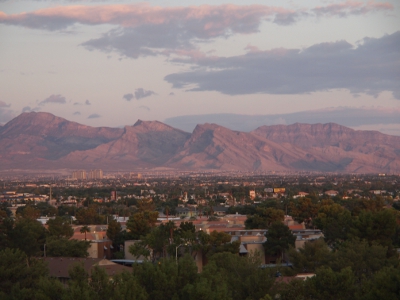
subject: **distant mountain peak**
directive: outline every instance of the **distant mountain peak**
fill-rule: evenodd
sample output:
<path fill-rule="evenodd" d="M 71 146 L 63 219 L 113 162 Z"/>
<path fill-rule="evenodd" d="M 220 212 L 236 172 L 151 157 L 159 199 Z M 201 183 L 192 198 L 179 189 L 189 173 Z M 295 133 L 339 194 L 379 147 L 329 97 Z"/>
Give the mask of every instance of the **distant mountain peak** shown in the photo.
<path fill-rule="evenodd" d="M 37 122 L 46 121 L 52 121 L 56 120 L 63 121 L 67 121 L 67 120 L 60 117 L 58 117 L 50 113 L 44 112 L 24 112 L 9 122 L 9 123 L 14 122 L 12 123 L 19 122 L 28 122 L 39 121 Z"/>
<path fill-rule="evenodd" d="M 123 128 L 93 127 L 80 124 L 43 112 L 31 112 L 22 114 L 0 128 L 0 164 L 3 169 L 63 169 L 101 168 L 107 171 L 117 169 L 131 171 L 143 168 L 149 169 L 158 168 L 201 170 L 213 169 L 239 171 L 292 171 L 296 172 L 301 170 L 322 172 L 395 173 L 400 172 L 400 137 L 387 135 L 373 131 L 357 131 L 335 123 L 317 124 L 296 123 L 291 125 L 282 125 L 262 126 L 250 132 L 234 131 L 214 123 L 206 123 L 197 125 L 191 134 L 157 121 L 137 120 L 136 124 Z"/>
<path fill-rule="evenodd" d="M 171 131 L 169 130 L 172 130 L 181 132 L 185 132 L 183 131 L 175 128 L 163 123 L 159 121 L 146 121 L 138 119 L 134 124 L 132 127 L 137 128 L 143 128 L 143 130 L 166 131 L 165 130 Z"/>

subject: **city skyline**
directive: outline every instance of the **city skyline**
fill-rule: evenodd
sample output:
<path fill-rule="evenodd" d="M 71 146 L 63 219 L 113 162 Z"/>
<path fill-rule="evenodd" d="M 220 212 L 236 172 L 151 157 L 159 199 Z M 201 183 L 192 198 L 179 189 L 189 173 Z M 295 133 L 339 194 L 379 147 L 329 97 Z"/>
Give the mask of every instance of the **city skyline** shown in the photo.
<path fill-rule="evenodd" d="M 205 122 L 216 119 L 229 118 L 226 114 L 269 116 L 262 121 L 268 124 L 289 124 L 305 119 L 310 123 L 335 121 L 355 129 L 370 129 L 400 136 L 400 121 L 395 117 L 400 111 L 400 42 L 399 3 L 395 1 L 303 1 L 299 4 L 292 1 L 212 1 L 190 1 L 184 6 L 178 1 L 89 1 L 4 1 L 0 2 L 0 31 L 2 36 L 0 70 L 1 89 L 0 96 L 0 125 L 5 123 L 23 112 L 34 111 L 47 112 L 85 125 L 117 127 L 134 124 L 137 119 L 167 121 L 176 118 L 196 118 Z M 241 120 L 244 126 L 251 127 L 248 117 Z M 342 118 L 332 117 L 335 113 Z"/>

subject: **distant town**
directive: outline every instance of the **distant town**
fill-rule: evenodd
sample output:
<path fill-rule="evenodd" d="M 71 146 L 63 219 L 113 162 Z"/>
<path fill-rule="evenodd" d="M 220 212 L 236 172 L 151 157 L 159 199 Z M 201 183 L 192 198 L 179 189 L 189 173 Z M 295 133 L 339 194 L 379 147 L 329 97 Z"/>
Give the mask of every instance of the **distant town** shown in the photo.
<path fill-rule="evenodd" d="M 400 179 L 399 175 L 373 174 L 332 174 L 328 173 L 266 174 L 223 172 L 182 172 L 170 173 L 153 172 L 105 173 L 101 170 L 76 170 L 65 176 L 47 174 L 37 175 L 7 175 L 0 179 L 1 224 L 2 232 L 1 251 L 18 251 L 47 265 L 49 279 L 62 283 L 65 294 L 70 290 L 75 279 L 71 271 L 79 261 L 89 277 L 98 269 L 107 276 L 116 276 L 148 264 L 161 263 L 165 260 L 193 265 L 199 277 L 207 273 L 212 261 L 224 253 L 225 258 L 234 255 L 235 259 L 245 259 L 246 263 L 256 260 L 257 271 L 268 277 L 268 288 L 261 288 L 263 294 L 272 296 L 283 293 L 299 280 L 305 285 L 325 276 L 318 266 L 335 268 L 315 254 L 309 257 L 308 251 L 321 251 L 327 255 L 346 255 L 340 245 L 380 245 L 385 266 L 390 263 L 398 266 L 400 242 Z M 373 275 L 362 284 L 373 284 Z M 158 299 L 146 290 L 147 299 Z M 6 255 L 23 255 L 15 252 Z M 334 272 L 341 272 L 341 267 Z"/>

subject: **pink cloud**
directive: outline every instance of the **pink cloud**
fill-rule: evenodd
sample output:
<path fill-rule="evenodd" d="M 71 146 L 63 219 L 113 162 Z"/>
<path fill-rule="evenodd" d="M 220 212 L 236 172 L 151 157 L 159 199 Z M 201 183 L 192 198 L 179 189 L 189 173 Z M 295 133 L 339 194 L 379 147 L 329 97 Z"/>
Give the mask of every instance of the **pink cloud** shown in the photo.
<path fill-rule="evenodd" d="M 104 24 L 113 24 L 125 27 L 137 27 L 143 25 L 159 25 L 180 22 L 190 26 L 195 26 L 198 31 L 211 37 L 220 35 L 229 28 L 232 32 L 245 33 L 256 31 L 260 22 L 267 19 L 283 25 L 292 23 L 302 15 L 309 15 L 306 9 L 293 10 L 284 8 L 261 5 L 247 5 L 243 6 L 228 4 L 216 6 L 206 5 L 182 7 L 168 7 L 152 6 L 148 4 L 136 4 L 132 5 L 109 5 L 87 6 L 80 5 L 53 7 L 26 13 L 8 15 L 0 11 L 0 22 L 10 24 L 50 30 L 56 30 L 68 27 L 76 23 L 91 25 Z M 393 5 L 389 3 L 378 3 L 371 1 L 367 3 L 356 1 L 346 1 L 346 2 L 319 7 L 309 10 L 317 15 L 328 16 L 338 15 L 343 16 L 354 14 L 363 14 L 374 11 L 393 10 Z"/>
<path fill-rule="evenodd" d="M 377 3 L 374 1 L 369 1 L 368 3 L 357 1 L 348 0 L 348 1 L 341 3 L 334 4 L 330 4 L 326 6 L 322 6 L 314 8 L 313 11 L 316 15 L 321 16 L 337 16 L 344 17 L 350 15 L 358 15 L 365 14 L 376 11 L 386 11 L 394 9 L 393 5 L 389 3 Z"/>
<path fill-rule="evenodd" d="M 345 17 L 351 15 L 365 14 L 370 12 L 390 10 L 394 7 L 388 3 L 348 1 L 338 4 L 332 4 L 311 9 L 291 9 L 261 5 L 232 5 L 234 4 L 168 7 L 152 6 L 148 4 L 110 5 L 85 6 L 81 5 L 52 7 L 31 12 L 10 15 L 0 12 L 0 23 L 47 30 L 59 30 L 68 28 L 76 24 L 91 25 L 109 24 L 117 27 L 102 35 L 98 38 L 91 39 L 80 44 L 90 50 L 99 50 L 106 53 L 117 52 L 124 57 L 137 58 L 142 56 L 173 55 L 190 58 L 197 61 L 208 55 L 200 52 L 196 44 L 218 37 L 228 37 L 235 34 L 249 34 L 258 32 L 261 23 L 265 21 L 272 22 L 282 26 L 292 24 L 300 19 L 318 16 L 334 16 Z"/>
<path fill-rule="evenodd" d="M 253 52 L 253 53 L 262 51 L 256 46 L 249 44 L 245 47 L 245 51 L 246 50 L 249 52 Z"/>
<path fill-rule="evenodd" d="M 175 22 L 179 22 L 195 26 L 199 32 L 206 33 L 207 36 L 215 36 L 219 35 L 228 28 L 234 32 L 253 32 L 257 29 L 260 22 L 267 17 L 272 17 L 281 14 L 293 14 L 294 11 L 285 9 L 260 5 L 249 5 L 245 6 L 231 5 L 223 5 L 215 6 L 207 5 L 183 7 L 165 7 L 151 6 L 147 4 L 137 4 L 135 5 L 115 5 L 83 6 L 79 5 L 73 6 L 54 7 L 38 10 L 33 12 L 9 15 L 0 11 L 0 22 L 28 27 L 55 30 L 68 27 L 76 23 L 92 25 L 103 24 L 113 24 L 125 27 L 135 27 L 148 24 L 154 25 L 169 24 Z"/>

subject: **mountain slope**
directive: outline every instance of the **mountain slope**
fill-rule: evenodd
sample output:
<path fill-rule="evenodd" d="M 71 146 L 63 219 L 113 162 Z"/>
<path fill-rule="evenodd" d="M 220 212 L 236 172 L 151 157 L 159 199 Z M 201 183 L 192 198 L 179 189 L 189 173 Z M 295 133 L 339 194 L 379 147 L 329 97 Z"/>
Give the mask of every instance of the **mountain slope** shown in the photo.
<path fill-rule="evenodd" d="M 214 124 L 197 125 L 192 134 L 174 128 L 157 121 L 137 121 L 134 125 L 123 128 L 91 127 L 68 121 L 47 113 L 25 113 L 12 120 L 0 128 L 0 164 L 2 169 L 80 169 L 101 168 L 105 170 L 125 170 L 161 168 L 196 170 L 276 171 L 363 172 L 400 173 L 400 137 L 387 135 L 372 131 L 358 131 L 336 124 L 303 124 L 262 126 L 249 133 L 230 130 L 224 127 Z"/>
<path fill-rule="evenodd" d="M 85 164 L 100 163 L 107 166 L 122 169 L 141 167 L 156 167 L 162 164 L 169 159 L 176 153 L 177 149 L 183 145 L 190 134 L 156 121 L 151 122 L 138 120 L 133 126 L 125 126 L 123 134 L 117 139 L 101 145 L 93 149 L 82 151 L 74 151 L 61 160 L 73 164 Z"/>
<path fill-rule="evenodd" d="M 31 164 L 42 163 L 46 160 L 55 161 L 73 151 L 92 149 L 102 144 L 118 138 L 123 133 L 122 129 L 102 127 L 96 128 L 83 125 L 60 118 L 48 113 L 41 113 L 31 112 L 29 113 L 24 113 L 4 125 L 0 133 L 0 159 L 4 164 L 16 167 L 25 166 L 27 162 Z"/>
<path fill-rule="evenodd" d="M 357 131 L 334 123 L 322 124 L 301 124 L 297 123 L 289 126 L 282 125 L 262 126 L 251 132 L 256 135 L 278 143 L 287 143 L 305 150 L 311 155 L 323 156 L 327 159 L 345 165 L 342 171 L 351 172 L 385 172 L 399 172 L 400 146 L 400 137 L 387 135 L 374 131 Z M 314 159 L 310 161 L 298 161 L 291 165 L 296 168 L 312 170 L 318 170 L 319 161 Z"/>
<path fill-rule="evenodd" d="M 280 145 L 267 139 L 248 133 L 233 131 L 215 124 L 204 124 L 196 127 L 190 138 L 185 144 L 180 152 L 172 159 L 167 164 L 172 167 L 185 168 L 217 169 L 230 170 L 255 171 L 265 171 L 269 170 L 282 171 L 289 171 L 293 168 L 289 164 L 308 154 L 299 148 L 284 144 Z"/>

